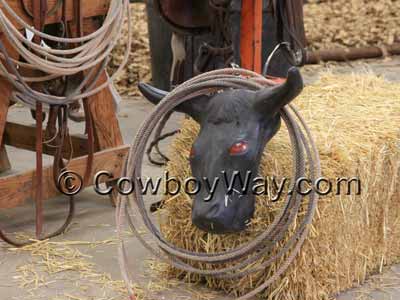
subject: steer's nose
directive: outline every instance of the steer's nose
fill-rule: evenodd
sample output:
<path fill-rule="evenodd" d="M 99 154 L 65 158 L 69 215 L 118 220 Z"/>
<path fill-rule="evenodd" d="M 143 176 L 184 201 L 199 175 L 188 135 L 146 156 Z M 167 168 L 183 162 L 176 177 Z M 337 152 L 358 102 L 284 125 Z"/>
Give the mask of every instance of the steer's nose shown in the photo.
<path fill-rule="evenodd" d="M 192 220 L 193 224 L 198 228 L 206 232 L 217 234 L 223 234 L 234 233 L 242 231 L 246 228 L 245 224 L 233 223 L 229 223 L 222 221 L 224 220 L 216 219 L 207 219 L 199 217 L 194 217 Z"/>
<path fill-rule="evenodd" d="M 209 202 L 205 202 L 204 199 L 199 198 L 195 198 L 192 210 L 192 223 L 201 230 L 211 233 L 219 234 L 236 233 L 245 230 L 254 213 L 254 199 L 251 199 L 251 196 L 235 197 L 231 195 L 229 199 L 225 194 L 221 197 L 217 197 Z"/>

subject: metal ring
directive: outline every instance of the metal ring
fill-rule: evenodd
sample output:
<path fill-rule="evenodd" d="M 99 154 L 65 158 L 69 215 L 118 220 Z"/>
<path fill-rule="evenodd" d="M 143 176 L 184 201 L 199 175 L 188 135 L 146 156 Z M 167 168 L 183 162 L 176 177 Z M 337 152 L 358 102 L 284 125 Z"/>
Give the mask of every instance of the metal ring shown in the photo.
<path fill-rule="evenodd" d="M 284 46 L 285 46 L 285 49 L 289 51 L 287 52 L 290 53 L 292 57 L 291 57 L 293 60 L 293 62 L 296 62 L 296 57 L 293 51 L 290 46 L 290 43 L 288 42 L 281 42 L 276 46 L 269 56 L 264 66 L 262 75 L 263 74 L 265 76 L 267 75 L 270 63 L 272 60 L 272 59 L 278 51 L 279 50 Z M 292 63 L 292 65 L 296 65 L 296 63 Z"/>

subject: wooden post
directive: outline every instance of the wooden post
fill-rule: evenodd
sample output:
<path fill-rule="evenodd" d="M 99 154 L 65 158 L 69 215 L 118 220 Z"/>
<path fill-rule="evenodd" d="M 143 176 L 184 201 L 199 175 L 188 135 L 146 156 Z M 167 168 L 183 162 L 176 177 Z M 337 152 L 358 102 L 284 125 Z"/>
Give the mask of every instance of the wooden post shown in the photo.
<path fill-rule="evenodd" d="M 0 174 L 3 172 L 7 171 L 11 169 L 11 165 L 9 160 L 8 157 L 4 144 L 3 143 L 0 147 Z"/>
<path fill-rule="evenodd" d="M 3 145 L 3 137 L 6 124 L 7 120 L 7 116 L 9 105 L 9 98 L 11 94 L 12 90 L 12 89 L 9 83 L 4 79 L 0 78 L 0 89 L 2 92 L 2 96 L 0 100 L 0 145 Z"/>
<path fill-rule="evenodd" d="M 94 156 L 92 172 L 89 176 L 89 180 L 88 185 L 91 185 L 94 176 L 97 171 L 108 170 L 116 177 L 120 175 L 124 161 L 129 149 L 129 146 L 123 146 L 123 141 L 118 121 L 112 91 L 107 88 L 88 98 L 88 108 L 91 113 L 96 146 Z M 6 150 L 2 144 L 10 144 L 30 150 L 35 150 L 35 141 L 32 128 L 21 125 L 9 123 L 6 129 L 9 100 L 12 90 L 12 85 L 8 83 L 5 79 L 0 78 L 0 89 L 2 92 L 2 97 L 0 100 L 0 160 L 7 157 L 1 152 Z M 33 170 L 10 176 L 0 177 L 0 209 L 16 207 L 25 203 L 29 198 L 33 198 L 36 192 L 35 179 L 37 176 L 37 172 Z M 80 156 L 72 159 L 68 168 L 80 174 L 86 173 L 86 164 L 89 158 L 88 155 L 82 156 L 87 153 L 86 139 L 77 136 L 72 138 L 73 142 L 73 147 L 76 151 L 74 156 Z M 42 186 L 44 200 L 57 195 L 58 191 L 54 183 L 52 167 L 49 166 L 43 169 L 44 176 Z M 90 18 L 84 20 L 86 26 L 86 30 L 85 34 L 90 33 L 97 29 L 99 25 L 96 19 Z M 107 80 L 107 75 L 104 70 L 95 86 L 99 86 Z M 12 47 L 8 49 L 7 41 L 0 33 L 0 37 L 11 55 L 17 52 L 12 50 Z M 43 151 L 51 155 L 53 151 L 44 146 Z M 72 150 L 66 147 L 64 155 L 69 154 Z M 108 0 L 98 0 L 99 3 L 108 3 Z M 3 137 L 5 130 L 7 134 L 5 140 Z M 101 15 L 105 13 L 95 13 L 95 15 Z M 102 11 L 107 7 L 101 6 Z M 2 165 L 0 161 L 0 172 Z M 87 17 L 87 13 L 85 10 L 85 16 Z M 18 56 L 13 58 L 18 59 Z"/>
<path fill-rule="evenodd" d="M 89 110 L 90 110 L 93 122 L 94 133 L 97 149 L 99 151 L 117 147 L 123 145 L 123 141 L 117 117 L 115 106 L 110 88 L 107 88 L 89 98 Z M 115 192 L 110 195 L 110 200 L 112 205 L 116 207 L 116 203 L 118 194 Z M 97 83 L 97 85 L 100 85 L 107 80 L 107 74 L 104 72 Z M 113 174 L 114 177 L 119 177 L 121 174 Z"/>
<path fill-rule="evenodd" d="M 123 144 L 123 141 L 117 117 L 113 96 L 110 89 L 106 88 L 100 92 L 90 97 L 89 98 L 89 108 L 91 112 L 93 121 L 95 138 L 96 140 L 97 150 L 103 150 L 119 146 Z M 97 83 L 97 86 L 102 84 L 107 80 L 107 76 L 104 71 Z"/>
<path fill-rule="evenodd" d="M 110 88 L 105 88 L 98 93 L 88 98 L 89 107 L 92 117 L 97 150 L 103 150 L 123 145 L 123 141 L 117 117 L 113 95 Z M 99 28 L 100 24 L 97 24 L 93 19 L 85 19 L 83 25 L 84 35 L 88 34 L 95 31 Z M 101 85 L 107 81 L 107 74 L 105 70 L 99 78 L 95 86 L 96 87 Z M 71 24 L 71 30 L 75 32 L 74 28 L 75 24 Z"/>
<path fill-rule="evenodd" d="M 262 0 L 242 0 L 241 25 L 240 49 L 241 59 L 241 67 L 260 73 L 262 70 L 262 63 L 261 61 L 262 57 L 261 53 L 262 45 L 262 23 L 263 7 Z"/>
<path fill-rule="evenodd" d="M 0 90 L 2 94 L 0 100 L 0 173 L 4 171 L 9 170 L 11 167 L 4 144 L 3 135 L 4 137 L 5 126 L 6 128 L 8 110 L 10 105 L 10 99 L 13 89 L 12 85 L 4 78 L 0 77 Z M 19 58 L 15 51 L 13 51 L 12 45 L 5 39 L 3 39 L 3 44 L 5 48 L 9 54 L 11 58 L 15 59 Z"/>
<path fill-rule="evenodd" d="M 92 119 L 95 142 L 95 150 L 100 151 L 121 146 L 123 145 L 123 140 L 118 121 L 113 95 L 110 88 L 105 88 L 98 93 L 88 98 L 88 104 Z M 84 19 L 83 24 L 83 30 L 85 35 L 97 30 L 101 24 L 92 19 Z M 99 78 L 95 85 L 95 87 L 102 85 L 103 83 L 107 81 L 107 74 L 105 70 Z M 111 197 L 112 204 L 115 205 L 117 194 L 114 193 Z M 75 28 L 76 24 L 71 23 L 70 28 L 72 32 L 76 32 Z M 117 177 L 121 174 L 112 174 Z M 85 75 L 87 75 L 87 71 Z"/>

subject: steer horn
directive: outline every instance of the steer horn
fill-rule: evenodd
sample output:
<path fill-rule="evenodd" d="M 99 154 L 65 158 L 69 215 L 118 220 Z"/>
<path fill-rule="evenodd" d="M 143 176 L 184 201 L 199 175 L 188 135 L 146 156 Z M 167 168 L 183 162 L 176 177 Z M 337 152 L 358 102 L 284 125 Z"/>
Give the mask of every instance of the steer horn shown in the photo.
<path fill-rule="evenodd" d="M 200 119 L 207 110 L 208 101 L 210 97 L 206 95 L 199 95 L 201 96 L 196 96 L 184 102 L 177 106 L 175 110 L 183 113 L 187 114 L 193 118 L 194 120 L 199 121 Z M 155 105 L 157 105 L 168 93 L 162 90 L 156 88 L 148 84 L 144 83 L 139 83 L 138 88 L 145 98 Z"/>
<path fill-rule="evenodd" d="M 257 111 L 264 111 L 265 113 L 274 114 L 278 112 L 282 108 L 289 103 L 299 95 L 303 89 L 303 80 L 299 70 L 295 67 L 293 67 L 288 70 L 288 74 L 287 78 L 285 82 L 277 86 L 271 88 L 269 87 L 262 90 L 256 93 L 254 106 Z"/>
<path fill-rule="evenodd" d="M 156 105 L 168 94 L 167 92 L 156 88 L 148 84 L 144 83 L 140 83 L 139 82 L 138 87 L 143 96 L 148 100 L 155 105 Z"/>

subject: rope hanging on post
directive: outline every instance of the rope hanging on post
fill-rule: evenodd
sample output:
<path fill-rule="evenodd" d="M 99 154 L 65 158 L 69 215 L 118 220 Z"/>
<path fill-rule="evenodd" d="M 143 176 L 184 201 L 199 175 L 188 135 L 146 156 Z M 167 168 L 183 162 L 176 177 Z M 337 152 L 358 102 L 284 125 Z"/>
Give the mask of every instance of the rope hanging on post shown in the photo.
<path fill-rule="evenodd" d="M 12 59 L 0 40 L 0 56 L 2 60 L 0 64 L 0 75 L 10 81 L 16 90 L 13 97 L 33 107 L 36 102 L 41 102 L 45 105 L 66 105 L 78 100 L 94 95 L 111 84 L 120 71 L 124 68 L 128 60 L 132 42 L 130 17 L 129 0 L 111 0 L 109 9 L 103 24 L 98 30 L 83 37 L 68 38 L 53 36 L 36 29 L 22 19 L 9 5 L 6 0 L 0 0 L 0 5 L 4 8 L 0 9 L 0 30 L 20 56 L 26 61 L 24 62 Z M 66 96 L 56 96 L 36 91 L 28 85 L 28 83 L 39 82 L 44 82 L 60 77 L 74 75 L 84 71 L 88 72 L 84 80 L 75 90 Z M 120 38 L 125 14 L 128 16 L 128 45 L 122 62 L 117 71 L 105 82 L 98 86 L 94 86 L 107 64 L 109 55 Z M 14 25 L 9 16 L 22 28 L 32 32 L 35 37 L 57 43 L 65 44 L 64 50 L 51 48 L 42 43 L 38 45 L 22 34 Z M 35 70 L 40 71 L 39 76 L 24 76 L 20 70 Z M 85 87 L 85 92 L 79 92 Z"/>
<path fill-rule="evenodd" d="M 131 47 L 131 30 L 129 0 L 111 0 L 109 10 L 103 24 L 98 30 L 83 37 L 83 29 L 82 0 L 73 0 L 76 23 L 76 37 L 72 38 L 68 37 L 68 25 L 66 19 L 66 0 L 59 0 L 62 5 L 62 16 L 61 24 L 64 28 L 62 36 L 52 36 L 43 32 L 46 23 L 47 5 L 47 0 L 33 0 L 33 10 L 32 14 L 34 27 L 27 23 L 11 9 L 6 0 L 0 0 L 3 9 L 0 9 L 0 30 L 15 52 L 19 54 L 23 61 L 12 59 L 0 39 L 0 74 L 12 84 L 15 90 L 12 95 L 15 101 L 19 100 L 30 106 L 36 110 L 36 174 L 35 178 L 36 234 L 36 240 L 47 239 L 63 233 L 71 222 L 74 214 L 75 205 L 73 196 L 69 196 L 69 208 L 65 222 L 56 230 L 47 235 L 43 235 L 43 168 L 42 163 L 43 143 L 58 142 L 54 156 L 53 175 L 56 186 L 58 176 L 66 167 L 63 158 L 63 147 L 68 136 L 68 104 L 82 99 L 85 113 L 88 156 L 84 179 L 85 186 L 90 182 L 94 155 L 94 136 L 92 120 L 87 97 L 94 95 L 110 85 L 115 77 L 124 67 L 128 59 Z M 96 86 L 97 82 L 107 66 L 108 57 L 120 37 L 125 14 L 128 16 L 128 46 L 122 63 L 116 72 L 103 84 Z M 44 87 L 44 83 L 59 78 L 65 81 L 64 91 L 57 96 L 53 95 Z M 48 125 L 52 134 L 56 132 L 48 141 L 44 141 L 42 126 L 42 111 L 48 108 L 51 112 Z M 12 245 L 19 247 L 33 243 L 35 240 L 18 241 L 9 237 L 4 231 L 0 229 L 0 238 Z M 74 90 L 67 92 L 68 78 L 75 76 L 80 77 L 85 72 L 86 76 Z M 12 17 L 19 27 L 34 34 L 32 41 L 18 30 L 7 16 Z M 44 42 L 62 46 L 49 48 Z M 23 73 L 28 71 L 30 78 Z M 56 131 L 56 122 L 59 127 Z"/>

